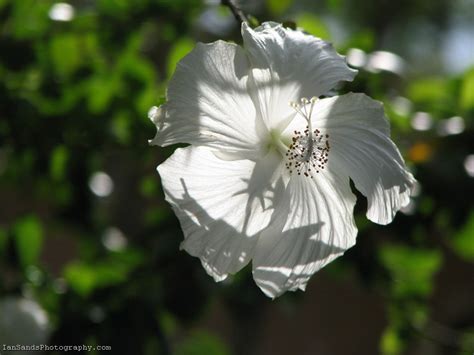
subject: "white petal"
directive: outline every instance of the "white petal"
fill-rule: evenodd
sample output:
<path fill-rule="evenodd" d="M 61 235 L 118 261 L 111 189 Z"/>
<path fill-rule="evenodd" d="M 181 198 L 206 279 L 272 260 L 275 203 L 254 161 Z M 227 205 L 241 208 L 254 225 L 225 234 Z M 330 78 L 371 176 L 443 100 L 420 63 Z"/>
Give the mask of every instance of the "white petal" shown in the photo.
<path fill-rule="evenodd" d="M 217 282 L 225 279 L 228 274 L 237 272 L 248 263 L 253 254 L 258 233 L 268 225 L 273 209 L 272 201 L 275 193 L 274 177 L 279 175 L 279 161 L 273 156 L 268 156 L 260 162 L 255 163 L 249 160 L 236 160 L 226 161 L 219 158 L 207 147 L 188 147 L 179 149 L 165 162 L 158 167 L 167 201 L 171 204 L 180 221 L 185 237 L 182 248 L 192 255 L 200 258 L 205 269 Z"/>
<path fill-rule="evenodd" d="M 273 298 L 288 290 L 304 289 L 311 275 L 342 254 L 349 248 L 354 245 L 357 232 L 353 218 L 353 209 L 355 202 L 355 197 L 349 189 L 349 179 L 330 175 L 326 172 L 312 179 L 295 175 L 291 178 L 286 191 L 276 210 L 269 227 L 263 231 L 258 241 L 253 262 L 253 275 L 256 283 L 266 295 Z"/>
<path fill-rule="evenodd" d="M 161 106 L 160 110 L 155 109 L 152 119 L 158 129 L 157 136 L 149 143 L 164 146 L 177 143 L 187 143 L 228 149 L 249 154 L 259 149 L 260 140 L 256 130 L 261 129 L 261 121 L 257 119 L 254 105 L 248 94 L 247 85 L 247 75 L 249 71 L 249 62 L 244 52 L 240 46 L 220 41 L 209 44 L 197 44 L 190 54 L 181 60 L 178 64 L 174 75 L 170 82 L 167 93 L 167 103 Z"/>
<path fill-rule="evenodd" d="M 390 138 L 389 124 L 384 114 L 382 104 L 363 94 L 351 94 L 321 100 L 317 102 L 312 117 L 312 121 L 316 127 L 326 127 L 331 147 L 329 159 L 329 169 L 337 163 L 339 171 L 353 179 L 356 187 L 368 200 L 367 218 L 379 224 L 386 224 L 392 221 L 397 211 L 409 203 L 409 198 L 415 179 L 407 170 L 399 151 Z"/>
<path fill-rule="evenodd" d="M 243 22 L 242 31 L 244 43 L 244 48 L 248 51 L 252 68 L 251 73 L 253 80 L 256 104 L 262 117 L 269 128 L 281 128 L 289 118 L 294 117 L 294 111 L 289 106 L 289 101 L 296 101 L 303 97 L 320 96 L 327 93 L 340 81 L 351 81 L 357 72 L 348 67 L 344 58 L 337 54 L 330 44 L 303 32 L 284 28 L 281 24 L 271 23 L 266 23 L 255 29 L 251 29 L 247 24 Z"/>

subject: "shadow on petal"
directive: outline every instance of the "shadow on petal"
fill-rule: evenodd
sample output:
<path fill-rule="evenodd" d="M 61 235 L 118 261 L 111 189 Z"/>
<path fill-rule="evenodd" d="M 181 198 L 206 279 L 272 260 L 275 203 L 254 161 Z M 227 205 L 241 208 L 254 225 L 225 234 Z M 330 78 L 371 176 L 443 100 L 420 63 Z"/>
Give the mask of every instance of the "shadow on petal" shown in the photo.
<path fill-rule="evenodd" d="M 338 247 L 310 237 L 319 234 L 324 223 L 323 222 L 288 230 L 282 233 L 277 226 L 271 225 L 267 230 L 263 232 L 261 238 L 273 239 L 274 246 L 265 246 L 259 243 L 259 247 L 268 248 L 272 248 L 264 260 L 258 260 L 254 265 L 253 275 L 254 279 L 257 284 L 267 296 L 273 298 L 280 295 L 288 290 L 293 291 L 300 289 L 304 290 L 309 279 L 314 273 L 336 258 L 344 253 L 346 249 Z M 284 224 L 285 220 L 280 218 L 280 225 Z M 269 235 L 280 233 L 279 235 Z"/>
<path fill-rule="evenodd" d="M 317 240 L 311 240 L 310 236 L 319 232 L 323 222 L 291 229 L 282 233 L 282 227 L 287 220 L 274 214 L 269 227 L 264 232 L 251 235 L 240 231 L 222 219 L 214 219 L 206 211 L 190 194 L 185 182 L 182 178 L 181 181 L 184 192 L 181 198 L 169 198 L 175 212 L 179 218 L 183 230 L 190 231 L 180 247 L 193 256 L 199 257 L 204 268 L 216 281 L 222 281 L 230 274 L 235 273 L 248 264 L 255 254 L 255 248 L 262 233 L 278 233 L 278 238 L 274 242 L 274 250 L 280 254 L 279 262 L 275 263 L 275 259 L 269 264 L 262 263 L 254 272 L 254 278 L 265 293 L 272 298 L 288 289 L 294 290 L 303 284 L 298 281 L 295 287 L 282 287 L 277 285 L 287 285 L 293 283 L 295 279 L 307 281 L 312 274 L 315 267 L 319 268 L 345 251 L 343 249 L 331 246 Z M 312 259 L 304 259 L 304 263 L 294 259 L 292 255 L 296 249 L 318 251 L 311 253 Z M 277 189 L 283 189 L 283 182 L 277 184 Z M 246 207 L 246 220 L 251 211 Z M 287 248 L 286 243 L 291 243 L 292 247 Z"/>
<path fill-rule="evenodd" d="M 278 176 L 282 174 L 282 164 L 281 157 L 277 156 L 274 152 L 270 152 L 265 158 L 255 164 L 249 179 L 241 179 L 246 184 L 246 188 L 238 191 L 232 195 L 235 196 L 242 194 L 248 195 L 245 211 L 245 218 L 243 232 L 247 231 L 249 220 L 252 213 L 252 206 L 257 200 L 263 211 L 273 210 L 275 197 L 283 194 L 285 187 L 282 178 Z M 276 184 L 272 182 L 276 180 Z"/>
<path fill-rule="evenodd" d="M 367 217 L 374 222 L 381 224 L 390 223 L 399 209 L 407 205 L 415 180 L 411 173 L 407 171 L 404 161 L 397 147 L 390 138 L 389 125 L 381 103 L 372 99 L 365 95 L 351 93 L 335 98 L 327 99 L 328 112 L 323 113 L 324 117 L 319 117 L 323 126 L 327 126 L 327 130 L 332 149 L 329 159 L 329 168 L 336 174 L 342 174 L 350 177 L 354 182 L 356 187 L 368 200 L 368 208 Z M 314 122 L 318 123 L 318 116 Z"/>
<path fill-rule="evenodd" d="M 185 239 L 181 245 L 181 249 L 183 249 L 193 256 L 200 258 L 203 266 L 209 274 L 217 281 L 221 281 L 225 279 L 229 273 L 231 274 L 235 273 L 247 265 L 253 255 L 254 249 L 257 239 L 255 235 L 248 235 L 245 233 L 239 233 L 236 228 L 221 219 L 214 219 L 207 212 L 189 193 L 185 182 L 182 178 L 181 181 L 184 191 L 183 197 L 179 199 L 169 196 L 170 201 L 173 208 L 180 221 L 183 231 L 188 232 Z M 246 211 L 246 220 L 249 219 L 248 215 L 250 211 Z"/>

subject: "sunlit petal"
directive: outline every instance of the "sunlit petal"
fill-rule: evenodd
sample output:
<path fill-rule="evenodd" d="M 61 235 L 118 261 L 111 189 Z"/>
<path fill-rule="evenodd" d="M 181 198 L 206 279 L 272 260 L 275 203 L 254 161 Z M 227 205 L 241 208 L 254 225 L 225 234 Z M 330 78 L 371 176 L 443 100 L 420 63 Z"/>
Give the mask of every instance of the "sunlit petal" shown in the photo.
<path fill-rule="evenodd" d="M 249 63 L 244 51 L 239 46 L 220 41 L 210 44 L 200 44 L 177 65 L 176 71 L 169 85 L 167 93 L 167 103 L 149 113 L 150 117 L 157 127 L 158 131 L 154 139 L 149 143 L 164 146 L 177 143 L 187 143 L 207 146 L 241 152 L 243 156 L 248 155 L 256 155 L 260 148 L 261 139 L 259 134 L 261 127 L 252 101 L 248 94 L 247 85 L 247 76 L 249 69 Z"/>
<path fill-rule="evenodd" d="M 252 256 L 259 232 L 268 225 L 273 209 L 273 202 L 276 187 L 274 179 L 278 174 L 279 161 L 270 156 L 257 163 L 247 160 L 222 161 L 210 149 L 203 147 L 189 148 L 179 149 L 164 163 L 158 167 L 167 201 L 171 204 L 180 221 L 185 237 L 182 248 L 192 255 L 200 258 L 208 273 L 218 281 L 225 279 L 227 274 L 236 272 L 246 265 Z"/>
<path fill-rule="evenodd" d="M 329 161 L 329 168 L 337 166 L 340 172 L 354 180 L 356 188 L 366 196 L 368 200 L 367 218 L 377 223 L 384 224 L 391 222 L 398 210 L 409 203 L 409 196 L 415 181 L 413 177 L 407 170 L 404 162 L 397 148 L 390 138 L 389 125 L 384 113 L 382 104 L 362 94 L 349 94 L 341 96 L 320 100 L 316 103 L 312 117 L 315 126 L 320 127 L 330 135 L 331 151 Z"/>
<path fill-rule="evenodd" d="M 244 46 L 248 51 L 252 69 L 251 71 L 252 81 L 255 87 L 252 94 L 263 119 L 269 128 L 279 127 L 293 117 L 294 111 L 288 105 L 290 101 L 295 101 L 302 97 L 320 96 L 327 93 L 341 81 L 351 81 L 357 72 L 347 66 L 345 59 L 337 53 L 330 44 L 300 31 L 295 31 L 284 27 L 280 24 L 268 22 L 255 29 L 251 29 L 246 23 L 242 24 L 242 33 L 244 41 Z"/>
<path fill-rule="evenodd" d="M 253 261 L 253 273 L 255 281 L 266 295 L 273 298 L 288 290 L 304 289 L 309 279 L 314 273 L 339 256 L 346 250 L 354 245 L 357 232 L 353 217 L 353 208 L 355 204 L 355 197 L 350 190 L 348 178 L 340 177 L 329 173 L 319 174 L 317 181 L 303 176 L 293 176 L 272 218 L 271 224 L 260 236 Z"/>

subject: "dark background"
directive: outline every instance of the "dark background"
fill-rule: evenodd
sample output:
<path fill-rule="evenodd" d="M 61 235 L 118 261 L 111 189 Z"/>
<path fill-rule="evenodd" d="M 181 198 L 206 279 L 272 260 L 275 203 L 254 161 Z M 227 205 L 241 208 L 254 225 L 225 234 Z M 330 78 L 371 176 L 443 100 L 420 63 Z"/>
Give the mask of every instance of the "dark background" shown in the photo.
<path fill-rule="evenodd" d="M 181 0 L 76 0 L 69 7 L 47 0 L 0 0 L 0 344 L 110 345 L 112 354 L 252 354 L 385 354 L 473 354 L 474 348 L 474 1 L 470 0 L 399 0 L 241 1 L 241 7 L 257 21 L 292 21 L 305 30 L 331 42 L 360 71 L 354 82 L 341 87 L 341 92 L 363 92 L 384 102 L 392 127 L 392 136 L 420 184 L 411 204 L 388 226 L 376 226 L 365 219 L 365 201 L 360 198 L 355 211 L 359 232 L 357 245 L 312 278 L 306 292 L 287 293 L 272 302 L 254 285 L 249 267 L 219 285 L 213 282 L 196 259 L 177 249 L 183 236 L 175 216 L 164 201 L 156 166 L 172 153 L 174 148 L 149 147 L 146 141 L 156 133 L 146 114 L 150 107 L 164 102 L 165 88 L 178 60 L 192 49 L 196 41 L 208 42 L 220 39 L 240 42 L 239 27 L 227 8 L 217 6 L 217 1 Z"/>

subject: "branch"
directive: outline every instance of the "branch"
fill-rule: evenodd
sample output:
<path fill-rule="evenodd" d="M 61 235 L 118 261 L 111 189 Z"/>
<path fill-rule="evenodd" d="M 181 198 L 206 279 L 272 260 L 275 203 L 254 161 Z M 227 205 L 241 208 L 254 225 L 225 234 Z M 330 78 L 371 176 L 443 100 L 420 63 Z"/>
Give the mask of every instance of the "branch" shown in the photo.
<path fill-rule="evenodd" d="M 248 23 L 248 19 L 244 12 L 235 4 L 233 0 L 221 0 L 221 5 L 226 6 L 230 9 L 233 15 L 239 24 L 243 22 L 244 22 Z"/>

